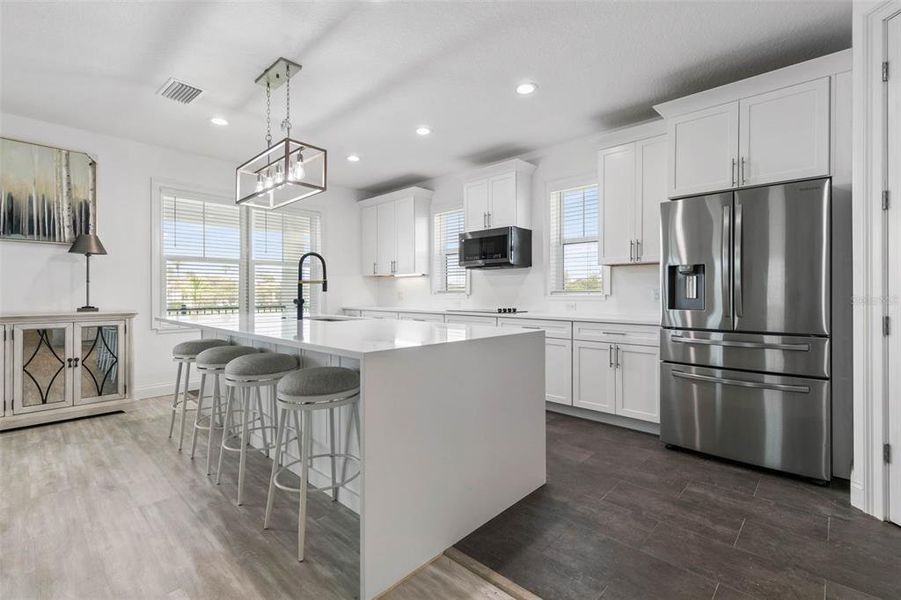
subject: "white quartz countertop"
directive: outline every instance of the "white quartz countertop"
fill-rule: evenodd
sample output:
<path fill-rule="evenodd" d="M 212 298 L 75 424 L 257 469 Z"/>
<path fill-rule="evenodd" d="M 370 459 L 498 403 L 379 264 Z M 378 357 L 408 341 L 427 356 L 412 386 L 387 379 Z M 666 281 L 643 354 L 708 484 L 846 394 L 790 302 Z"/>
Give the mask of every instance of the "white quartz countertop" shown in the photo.
<path fill-rule="evenodd" d="M 544 313 L 527 311 L 516 313 L 497 313 L 474 310 L 397 307 L 373 306 L 343 306 L 344 310 L 358 310 L 384 312 L 479 316 L 490 317 L 553 320 L 575 322 L 588 322 L 615 323 L 659 326 L 661 319 L 659 315 L 574 314 Z"/>
<path fill-rule="evenodd" d="M 208 315 L 160 318 L 160 322 L 194 328 L 286 346 L 356 358 L 371 353 L 407 348 L 428 346 L 515 335 L 542 334 L 534 330 L 511 328 L 504 329 L 488 326 L 435 323 L 412 321 L 361 319 L 334 317 L 336 321 L 306 319 L 299 321 L 291 317 L 283 318 L 281 314 L 233 314 L 229 315 Z"/>

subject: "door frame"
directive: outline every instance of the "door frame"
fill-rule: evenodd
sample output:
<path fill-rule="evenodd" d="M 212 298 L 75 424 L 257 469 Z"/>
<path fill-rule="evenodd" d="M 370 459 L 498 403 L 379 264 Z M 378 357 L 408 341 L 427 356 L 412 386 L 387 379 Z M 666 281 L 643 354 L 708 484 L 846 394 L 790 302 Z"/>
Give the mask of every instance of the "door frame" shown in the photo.
<path fill-rule="evenodd" d="M 883 459 L 883 444 L 888 442 L 889 374 L 888 338 L 883 335 L 883 319 L 889 307 L 886 296 L 888 271 L 886 214 L 882 209 L 882 192 L 886 181 L 885 146 L 887 126 L 885 108 L 886 86 L 882 81 L 882 66 L 886 51 L 886 24 L 889 18 L 901 13 L 901 0 L 855 2 L 853 8 L 853 111 L 854 115 L 853 172 L 854 193 L 852 198 L 854 271 L 853 275 L 854 375 L 854 460 L 851 477 L 851 505 L 881 519 L 888 519 L 888 466 Z M 894 192 L 896 206 L 901 202 L 901 189 Z M 901 77 L 901 64 L 893 68 L 895 77 Z M 898 322 L 893 329 L 900 335 Z"/>

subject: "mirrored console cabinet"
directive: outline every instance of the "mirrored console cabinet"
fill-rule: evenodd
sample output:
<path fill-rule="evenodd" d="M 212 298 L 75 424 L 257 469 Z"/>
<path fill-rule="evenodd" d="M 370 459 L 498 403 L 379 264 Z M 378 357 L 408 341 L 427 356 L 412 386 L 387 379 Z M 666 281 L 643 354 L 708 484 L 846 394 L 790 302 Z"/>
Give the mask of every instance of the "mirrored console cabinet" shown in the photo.
<path fill-rule="evenodd" d="M 131 379 L 131 331 L 134 312 L 99 312 L 95 313 L 25 314 L 0 316 L 0 367 L 0 431 L 37 424 L 116 411 L 130 399 Z"/>

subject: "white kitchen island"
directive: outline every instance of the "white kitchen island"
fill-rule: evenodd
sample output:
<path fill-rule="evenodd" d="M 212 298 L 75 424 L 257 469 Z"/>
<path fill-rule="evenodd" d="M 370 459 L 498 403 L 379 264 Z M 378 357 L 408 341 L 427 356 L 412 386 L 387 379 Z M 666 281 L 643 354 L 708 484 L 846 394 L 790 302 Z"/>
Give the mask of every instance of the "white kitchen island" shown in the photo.
<path fill-rule="evenodd" d="M 235 343 L 300 355 L 303 367 L 333 365 L 359 368 L 361 375 L 361 442 L 362 474 L 352 489 L 342 490 L 340 500 L 360 513 L 360 598 L 372 599 L 546 482 L 545 443 L 544 331 L 393 320 L 338 319 L 298 321 L 271 315 L 196 316 L 159 319 L 165 323 L 201 329 L 203 337 L 227 338 Z M 314 424 L 314 446 L 324 444 L 325 420 Z M 313 484 L 327 472 L 324 463 L 310 475 Z"/>

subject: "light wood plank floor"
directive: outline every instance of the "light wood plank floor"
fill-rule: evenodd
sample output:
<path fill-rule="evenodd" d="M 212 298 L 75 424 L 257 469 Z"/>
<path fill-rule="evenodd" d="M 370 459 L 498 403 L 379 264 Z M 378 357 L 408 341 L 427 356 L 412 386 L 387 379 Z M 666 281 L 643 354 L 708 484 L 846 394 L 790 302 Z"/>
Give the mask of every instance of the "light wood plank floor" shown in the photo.
<path fill-rule="evenodd" d="M 276 500 L 272 530 L 261 530 L 270 462 L 262 453 L 249 452 L 244 506 L 234 506 L 237 458 L 230 454 L 225 459 L 222 485 L 217 486 L 205 474 L 205 444 L 198 443 L 197 457 L 191 462 L 187 451 L 178 454 L 174 441 L 168 440 L 168 397 L 138 402 L 126 412 L 0 433 L 0 598 L 6 600 L 56 598 L 89 599 L 157 598 L 178 599 L 286 598 L 323 600 L 357 598 L 359 571 L 359 520 L 353 512 L 329 501 L 325 494 L 310 494 L 306 562 L 296 562 L 296 499 L 283 493 Z M 393 600 L 427 598 L 505 600 L 510 597 L 451 560 L 441 556 L 384 597 Z"/>

